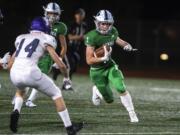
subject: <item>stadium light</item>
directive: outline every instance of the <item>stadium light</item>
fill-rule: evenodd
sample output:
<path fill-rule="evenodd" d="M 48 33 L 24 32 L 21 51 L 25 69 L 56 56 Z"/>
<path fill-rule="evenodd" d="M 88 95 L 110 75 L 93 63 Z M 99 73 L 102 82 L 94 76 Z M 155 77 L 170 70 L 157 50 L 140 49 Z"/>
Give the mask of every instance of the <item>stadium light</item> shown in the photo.
<path fill-rule="evenodd" d="M 167 61 L 169 59 L 169 55 L 167 53 L 164 53 L 160 54 L 160 59 L 164 61 Z"/>

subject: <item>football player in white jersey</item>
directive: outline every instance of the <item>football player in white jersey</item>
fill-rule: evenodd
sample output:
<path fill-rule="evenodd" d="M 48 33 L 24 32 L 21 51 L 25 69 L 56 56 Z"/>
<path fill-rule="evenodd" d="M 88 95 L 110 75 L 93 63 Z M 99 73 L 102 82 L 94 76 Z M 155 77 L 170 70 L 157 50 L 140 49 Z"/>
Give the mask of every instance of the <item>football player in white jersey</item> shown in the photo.
<path fill-rule="evenodd" d="M 68 135 L 74 135 L 83 127 L 83 123 L 73 124 L 71 122 L 70 117 L 62 96 L 61 91 L 47 75 L 41 72 L 37 65 L 39 59 L 47 52 L 49 53 L 52 58 L 57 64 L 60 68 L 62 73 L 66 76 L 67 76 L 66 67 L 64 63 L 62 61 L 58 56 L 55 51 L 56 46 L 56 42 L 55 38 L 44 33 L 47 31 L 47 27 L 44 20 L 40 17 L 38 17 L 33 20 L 31 24 L 30 33 L 21 35 L 16 38 L 15 44 L 16 50 L 11 59 L 8 66 L 10 69 L 10 77 L 12 82 L 17 88 L 15 99 L 15 103 L 13 111 L 11 114 L 10 119 L 10 129 L 15 133 L 17 132 L 18 122 L 19 117 L 21 109 L 23 103 L 23 99 L 25 92 L 25 88 L 28 87 L 35 88 L 41 92 L 52 98 L 55 104 L 58 114 L 61 118 L 67 131 Z"/>

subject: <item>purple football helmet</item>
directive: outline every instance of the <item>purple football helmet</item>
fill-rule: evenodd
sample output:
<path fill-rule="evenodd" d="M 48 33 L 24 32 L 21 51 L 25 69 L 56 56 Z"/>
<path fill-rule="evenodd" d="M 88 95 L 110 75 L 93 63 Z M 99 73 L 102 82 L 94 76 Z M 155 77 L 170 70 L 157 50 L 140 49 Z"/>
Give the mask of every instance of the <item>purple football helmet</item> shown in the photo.
<path fill-rule="evenodd" d="M 34 30 L 41 31 L 47 33 L 49 33 L 49 28 L 46 24 L 45 20 L 41 17 L 37 17 L 34 19 L 33 20 L 31 23 L 30 30 Z"/>

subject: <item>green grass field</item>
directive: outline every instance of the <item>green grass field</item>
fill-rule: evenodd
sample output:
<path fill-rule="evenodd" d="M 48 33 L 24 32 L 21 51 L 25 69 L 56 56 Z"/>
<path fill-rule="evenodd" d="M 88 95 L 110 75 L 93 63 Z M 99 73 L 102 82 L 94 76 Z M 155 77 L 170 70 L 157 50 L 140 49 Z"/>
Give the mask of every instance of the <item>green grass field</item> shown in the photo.
<path fill-rule="evenodd" d="M 133 78 L 126 78 L 126 85 L 132 96 L 138 116 L 139 116 L 140 122 L 137 124 L 131 124 L 129 121 L 128 115 L 126 111 L 120 102 L 118 94 L 114 91 L 115 102 L 111 104 L 107 104 L 104 102 L 98 107 L 92 105 L 91 100 L 91 90 L 92 84 L 87 76 L 79 75 L 75 75 L 73 79 L 73 84 L 75 92 L 63 92 L 64 97 L 72 120 L 76 122 L 84 121 L 86 124 L 85 128 L 79 134 L 98 134 L 96 135 L 105 134 L 173 134 L 180 134 L 180 84 L 178 80 L 159 80 L 155 79 Z M 61 121 L 56 113 L 55 108 L 51 99 L 41 94 L 35 103 L 39 106 L 33 109 L 28 108 L 24 106 L 22 110 L 22 114 L 20 118 L 18 134 L 64 134 L 65 130 Z M 10 82 L 8 74 L 4 72 L 0 72 L 0 77 L 1 86 L 0 93 L 0 134 L 12 134 L 9 130 L 9 116 L 12 110 L 11 100 L 15 92 L 15 88 Z M 60 79 L 56 82 L 60 87 L 62 83 L 62 78 L 58 78 Z"/>

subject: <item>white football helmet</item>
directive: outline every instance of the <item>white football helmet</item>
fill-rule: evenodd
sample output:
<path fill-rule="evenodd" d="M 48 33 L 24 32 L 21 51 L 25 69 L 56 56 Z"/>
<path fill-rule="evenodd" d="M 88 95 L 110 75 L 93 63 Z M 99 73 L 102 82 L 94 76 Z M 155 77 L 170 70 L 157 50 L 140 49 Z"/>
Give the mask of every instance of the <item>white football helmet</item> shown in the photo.
<path fill-rule="evenodd" d="M 50 2 L 52 3 L 48 3 L 46 7 L 43 7 L 44 11 L 44 14 L 45 16 L 52 25 L 53 23 L 59 21 L 61 13 L 63 10 L 61 10 L 60 6 L 56 3 Z"/>
<path fill-rule="evenodd" d="M 113 17 L 111 13 L 112 12 L 110 12 L 107 10 L 101 10 L 96 14 L 98 15 L 94 16 L 95 20 L 96 21 L 94 21 L 96 26 L 96 30 L 102 34 L 106 34 L 110 31 L 111 31 L 114 21 Z M 109 25 L 106 29 L 102 29 L 101 23 L 102 25 L 104 23 Z"/>

